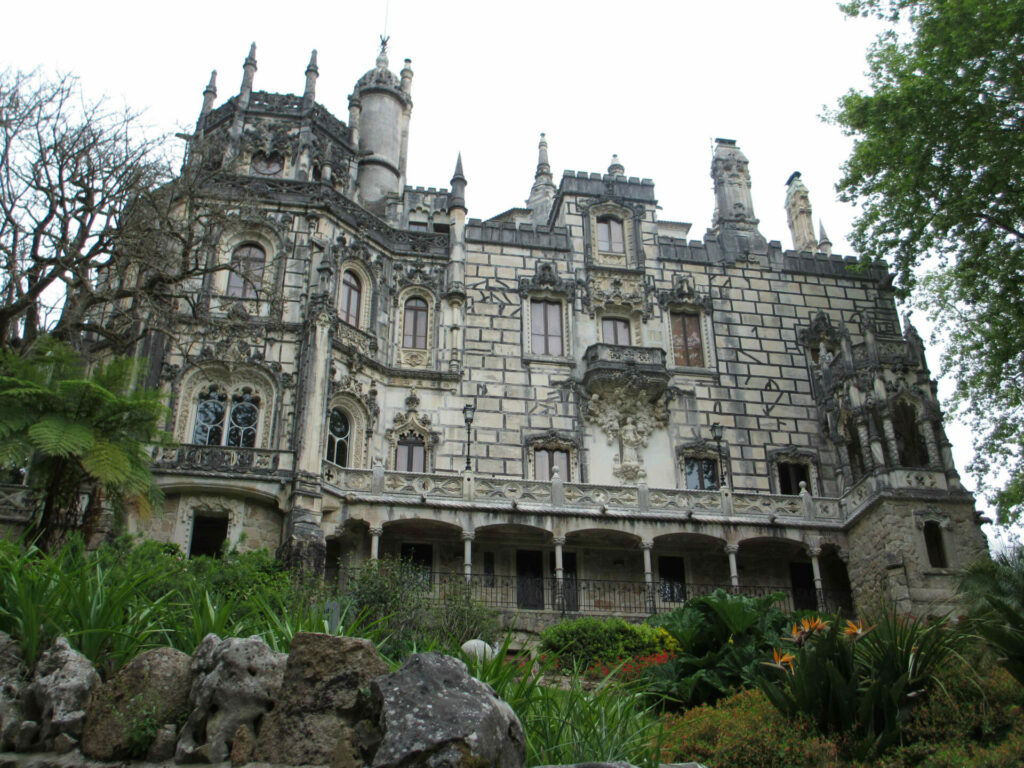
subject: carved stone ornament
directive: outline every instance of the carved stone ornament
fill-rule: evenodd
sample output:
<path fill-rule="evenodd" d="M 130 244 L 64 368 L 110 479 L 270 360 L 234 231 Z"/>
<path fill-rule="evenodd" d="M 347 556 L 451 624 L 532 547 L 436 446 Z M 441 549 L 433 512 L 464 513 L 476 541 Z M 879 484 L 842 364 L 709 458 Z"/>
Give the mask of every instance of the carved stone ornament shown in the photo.
<path fill-rule="evenodd" d="M 520 278 L 519 285 L 519 292 L 521 296 L 527 296 L 532 293 L 541 291 L 549 293 L 560 294 L 570 298 L 574 295 L 576 286 L 575 279 L 559 277 L 556 264 L 549 261 L 539 261 L 534 276 L 527 278 Z"/>
<path fill-rule="evenodd" d="M 819 309 L 809 325 L 798 329 L 797 334 L 799 341 L 806 347 L 816 349 L 823 342 L 828 349 L 834 352 L 839 349 L 842 337 L 845 333 L 845 328 L 835 328 L 827 314 Z"/>
<path fill-rule="evenodd" d="M 605 435 L 608 445 L 619 445 L 619 454 L 614 461 L 612 473 L 627 482 L 637 482 L 646 476 L 641 449 L 645 449 L 653 432 L 666 426 L 668 422 L 668 410 L 664 398 L 650 402 L 627 386 L 601 394 L 592 394 L 584 403 L 583 413 L 585 421 L 598 426 Z"/>
<path fill-rule="evenodd" d="M 376 383 L 371 379 L 368 389 L 364 391 L 363 385 L 356 376 L 344 373 L 332 363 L 328 388 L 328 400 L 332 399 L 339 395 L 348 394 L 361 403 L 366 409 L 370 417 L 370 429 L 375 424 L 380 412 Z"/>
<path fill-rule="evenodd" d="M 426 266 L 420 262 L 410 264 L 397 263 L 394 268 L 395 284 L 398 290 L 393 294 L 396 300 L 399 292 L 408 287 L 413 286 L 426 288 L 436 295 L 443 282 L 444 272 L 443 268 L 439 266 Z"/>
<path fill-rule="evenodd" d="M 935 509 L 922 509 L 914 511 L 914 519 L 916 528 L 922 531 L 926 523 L 933 522 L 937 523 L 939 527 L 945 530 L 952 530 L 952 522 L 948 514 L 942 511 Z"/>
<path fill-rule="evenodd" d="M 427 414 L 421 414 L 418 410 L 420 400 L 415 390 L 411 390 L 406 399 L 406 411 L 397 413 L 394 418 L 393 426 L 384 433 L 386 440 L 395 445 L 401 435 L 411 433 L 416 434 L 423 438 L 425 447 L 435 445 L 440 441 L 440 432 L 432 429 L 432 418 Z"/>
<path fill-rule="evenodd" d="M 640 275 L 613 273 L 599 273 L 591 276 L 586 286 L 585 301 L 591 318 L 608 306 L 624 307 L 632 311 L 640 312 L 644 321 L 651 317 L 653 310 L 649 287 Z"/>
<path fill-rule="evenodd" d="M 276 153 L 283 155 L 290 154 L 289 150 L 292 142 L 292 127 L 282 121 L 259 121 L 259 122 L 245 124 L 242 140 L 243 147 L 247 150 L 254 153 L 259 152 L 268 157 Z"/>
<path fill-rule="evenodd" d="M 658 293 L 658 301 L 662 309 L 680 305 L 701 307 L 710 312 L 713 305 L 711 297 L 705 293 L 697 291 L 693 277 L 687 274 L 678 274 L 673 277 L 673 285 L 671 289 L 663 290 Z"/>

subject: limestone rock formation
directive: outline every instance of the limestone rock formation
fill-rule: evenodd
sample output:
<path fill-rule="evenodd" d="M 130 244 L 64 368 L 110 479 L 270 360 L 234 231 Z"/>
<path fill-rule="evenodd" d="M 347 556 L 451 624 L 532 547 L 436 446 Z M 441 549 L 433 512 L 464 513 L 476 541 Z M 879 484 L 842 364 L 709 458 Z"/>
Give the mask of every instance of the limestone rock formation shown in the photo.
<path fill-rule="evenodd" d="M 13 749 L 16 731 L 22 720 L 19 698 L 29 676 L 18 644 L 8 633 L 0 632 L 0 751 Z"/>
<path fill-rule="evenodd" d="M 258 735 L 258 724 L 274 708 L 284 671 L 286 655 L 273 652 L 260 637 L 221 639 L 212 633 L 203 640 L 193 657 L 192 664 L 193 681 L 189 699 L 192 709 L 179 735 L 175 758 L 180 762 L 221 762 L 228 758 L 233 738 L 239 727 L 245 725 Z"/>
<path fill-rule="evenodd" d="M 31 748 L 52 749 L 57 736 L 64 734 L 77 741 L 81 737 L 86 708 L 91 692 L 101 681 L 92 664 L 84 655 L 70 647 L 66 639 L 60 636 L 51 648 L 45 651 L 37 663 L 32 681 L 22 694 L 23 713 L 27 720 L 38 723 L 39 729 Z"/>
<path fill-rule="evenodd" d="M 496 768 L 521 768 L 525 761 L 525 740 L 522 726 L 512 709 L 494 693 L 493 689 L 470 676 L 466 666 L 460 660 L 434 653 L 412 654 L 398 672 L 375 679 L 370 689 L 376 705 L 380 707 L 379 725 L 383 733 L 383 740 L 372 762 L 373 768 L 397 768 L 401 766 L 422 766 L 426 768 L 466 765 Z"/>
<path fill-rule="evenodd" d="M 192 661 L 186 653 L 169 648 L 157 648 L 141 654 L 126 665 L 110 680 L 97 689 L 87 707 L 81 747 L 83 754 L 101 760 L 121 760 L 133 756 L 132 737 L 145 720 L 151 720 L 158 726 L 178 722 L 188 712 Z"/>
<path fill-rule="evenodd" d="M 360 764 L 368 744 L 363 743 L 355 729 L 359 723 L 372 717 L 369 700 L 365 693 L 373 679 L 389 672 L 389 667 L 380 658 L 372 642 L 362 639 L 301 632 L 293 640 L 277 705 L 267 717 L 260 732 L 256 760 L 294 765 L 345 762 L 343 755 L 349 753 L 351 763 Z"/>

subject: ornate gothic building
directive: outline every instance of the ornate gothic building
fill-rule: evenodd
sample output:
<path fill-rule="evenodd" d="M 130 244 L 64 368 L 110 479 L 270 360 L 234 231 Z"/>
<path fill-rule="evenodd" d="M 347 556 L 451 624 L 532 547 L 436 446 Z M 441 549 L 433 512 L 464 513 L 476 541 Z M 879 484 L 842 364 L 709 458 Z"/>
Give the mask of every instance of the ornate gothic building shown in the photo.
<path fill-rule="evenodd" d="M 956 570 L 986 550 L 972 498 L 959 484 L 920 338 L 897 314 L 886 267 L 856 270 L 854 259 L 835 256 L 822 229 L 815 233 L 807 189 L 794 173 L 785 200 L 795 249 L 765 239 L 757 226 L 747 159 L 734 140 L 718 139 L 711 162 L 715 199 L 713 227 L 694 240 L 688 224 L 660 219 L 653 181 L 627 176 L 616 157 L 604 174 L 566 171 L 556 183 L 542 134 L 535 180 L 525 204 L 487 220 L 470 218 L 461 158 L 447 190 L 406 185 L 413 74 L 409 60 L 395 76 L 383 47 L 374 67 L 355 83 L 345 124 L 315 100 L 316 56 L 311 59 L 302 96 L 254 91 L 255 48 L 245 62 L 241 91 L 217 107 L 214 80 L 207 89 L 187 160 L 217 171 L 208 193 L 231 213 L 206 242 L 210 264 L 230 265 L 199 284 L 174 336 L 153 335 L 144 346 L 154 377 L 170 394 L 175 448 L 156 455 L 157 473 L 168 498 L 163 513 L 132 528 L 199 554 L 222 547 L 271 548 L 284 560 L 338 577 L 340 565 L 388 555 L 408 557 L 431 573 L 434 591 L 448 579 L 468 580 L 479 599 L 530 618 L 565 612 L 648 614 L 718 587 L 753 593 L 782 590 L 796 607 L 851 605 L 885 596 L 907 610 L 928 611 L 950 600 Z"/>

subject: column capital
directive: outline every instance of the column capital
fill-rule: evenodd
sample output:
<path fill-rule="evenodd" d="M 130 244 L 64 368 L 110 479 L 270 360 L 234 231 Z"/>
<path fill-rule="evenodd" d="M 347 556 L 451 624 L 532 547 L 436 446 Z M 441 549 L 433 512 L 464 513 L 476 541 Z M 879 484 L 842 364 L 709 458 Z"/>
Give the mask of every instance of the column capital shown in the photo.
<path fill-rule="evenodd" d="M 383 534 L 383 529 L 381 525 L 371 525 L 369 528 L 369 532 L 372 537 L 379 537 Z"/>
<path fill-rule="evenodd" d="M 553 538 L 553 544 L 556 546 L 561 547 L 566 544 L 566 536 L 557 536 Z"/>
<path fill-rule="evenodd" d="M 738 553 L 739 548 L 739 544 L 733 543 L 729 543 L 724 546 L 724 551 L 728 554 L 734 554 Z"/>
<path fill-rule="evenodd" d="M 653 540 L 643 540 L 641 543 L 641 547 L 643 550 L 650 551 L 654 548 L 654 544 Z"/>
<path fill-rule="evenodd" d="M 465 542 L 466 541 L 472 542 L 475 538 L 475 531 L 469 530 L 462 530 L 460 533 L 460 539 Z"/>
<path fill-rule="evenodd" d="M 822 547 L 818 546 L 810 546 L 806 548 L 810 557 L 815 558 L 820 557 L 822 551 Z"/>

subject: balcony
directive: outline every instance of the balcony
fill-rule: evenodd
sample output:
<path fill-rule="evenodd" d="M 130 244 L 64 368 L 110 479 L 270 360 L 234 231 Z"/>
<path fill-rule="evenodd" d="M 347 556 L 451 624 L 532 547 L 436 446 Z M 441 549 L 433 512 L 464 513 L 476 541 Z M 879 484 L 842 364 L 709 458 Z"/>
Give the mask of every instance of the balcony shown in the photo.
<path fill-rule="evenodd" d="M 181 445 L 171 449 L 156 449 L 152 466 L 156 470 L 176 470 L 201 473 L 221 473 L 241 475 L 260 475 L 273 476 L 290 473 L 293 467 L 293 454 L 289 451 L 283 451 L 249 448 L 197 445 Z"/>
<path fill-rule="evenodd" d="M 777 604 L 781 610 L 814 609 L 832 613 L 852 610 L 852 599 L 849 590 L 822 589 L 818 590 L 766 585 L 693 584 L 670 581 L 656 581 L 651 584 L 641 580 L 625 581 L 565 577 L 561 582 L 557 579 L 510 575 L 445 573 L 422 571 L 417 577 L 417 584 L 430 598 L 439 600 L 452 595 L 470 598 L 491 609 L 509 611 L 543 611 L 549 613 L 607 616 L 644 616 L 668 612 L 682 606 L 687 600 L 711 594 L 719 589 L 751 597 L 762 597 L 775 593 L 783 595 Z"/>
<path fill-rule="evenodd" d="M 589 346 L 583 356 L 583 386 L 589 394 L 603 394 L 613 389 L 629 388 L 640 391 L 652 402 L 667 390 L 670 379 L 666 364 L 666 354 L 663 349 L 655 347 L 640 347 L 603 344 Z"/>

